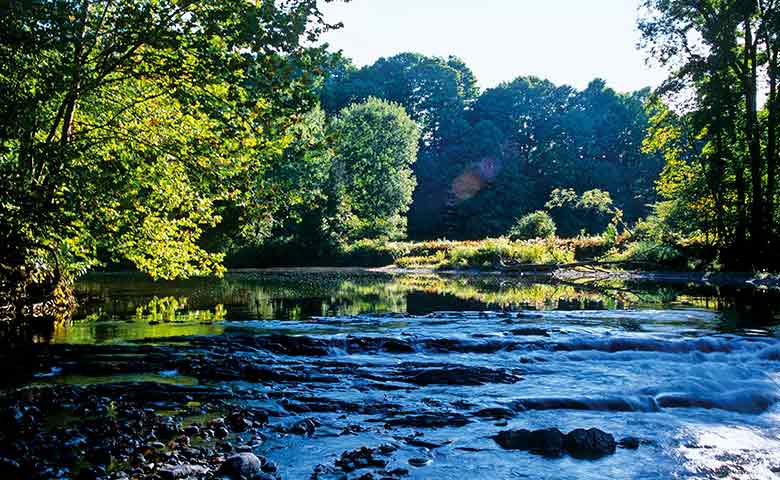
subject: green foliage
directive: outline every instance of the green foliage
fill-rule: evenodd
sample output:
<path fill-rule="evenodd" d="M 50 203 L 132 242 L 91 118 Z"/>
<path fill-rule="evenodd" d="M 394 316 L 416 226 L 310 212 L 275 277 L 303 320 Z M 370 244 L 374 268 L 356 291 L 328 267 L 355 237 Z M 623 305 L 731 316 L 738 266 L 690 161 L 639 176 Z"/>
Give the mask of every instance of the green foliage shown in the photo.
<path fill-rule="evenodd" d="M 338 221 L 344 226 L 345 239 L 372 238 L 399 238 L 405 235 L 406 223 L 405 215 L 412 200 L 412 193 L 416 184 L 412 169 L 416 159 L 419 135 L 419 129 L 400 105 L 370 97 L 366 102 L 345 107 L 330 124 L 335 138 L 334 146 L 336 153 L 332 174 L 339 193 L 333 196 L 341 203 L 343 213 Z"/>
<path fill-rule="evenodd" d="M 414 170 L 418 182 L 409 216 L 411 238 L 480 238 L 504 234 L 518 216 L 541 209 L 544 197 L 554 188 L 569 187 L 582 191 L 598 188 L 612 193 L 625 210 L 627 219 L 633 221 L 647 212 L 646 205 L 655 201 L 654 181 L 661 167 L 660 156 L 640 150 L 648 119 L 644 106 L 649 91 L 620 94 L 606 87 L 603 81 L 595 80 L 582 92 L 533 77 L 522 77 L 481 93 L 477 89 L 473 74 L 460 59 L 447 59 L 403 53 L 357 70 L 341 57 L 320 96 L 326 111 L 334 112 L 346 105 L 372 96 L 399 103 L 422 128 L 419 157 Z M 563 234 L 574 235 L 582 227 L 561 224 Z M 604 229 L 604 221 L 588 226 L 593 231 Z"/>
<path fill-rule="evenodd" d="M 776 242 L 778 221 L 778 163 L 780 156 L 780 17 L 775 0 L 737 1 L 703 0 L 645 0 L 639 25 L 643 46 L 654 60 L 670 68 L 671 75 L 658 91 L 658 97 L 677 106 L 673 111 L 658 101 L 653 105 L 653 118 L 644 149 L 663 153 L 666 164 L 658 184 L 659 193 L 668 202 L 679 231 L 696 243 L 701 236 L 733 267 L 741 269 L 780 264 Z M 762 106 L 758 96 L 764 87 L 768 100 Z"/>
<path fill-rule="evenodd" d="M 573 251 L 566 249 L 553 240 L 541 240 L 518 242 L 514 242 L 506 238 L 488 239 L 477 242 L 464 242 L 455 244 L 447 254 L 447 257 L 441 268 L 494 268 L 498 266 L 501 260 L 513 261 L 520 264 L 548 264 L 569 263 L 574 260 Z"/>
<path fill-rule="evenodd" d="M 265 172 L 288 145 L 297 114 L 311 107 L 317 77 L 311 73 L 324 50 L 311 46 L 326 28 L 314 0 L 295 0 L 283 3 L 234 0 L 187 2 L 168 0 L 142 2 L 129 1 L 5 2 L 0 9 L 0 182 L 0 243 L 4 244 L 3 261 L 15 264 L 30 264 L 37 244 L 53 248 L 61 258 L 64 269 L 73 274 L 104 259 L 129 262 L 158 279 L 222 272 L 222 253 L 203 248 L 202 233 L 218 224 L 228 208 L 236 208 L 253 232 L 267 232 L 273 208 L 268 195 L 277 189 L 266 181 Z"/>
<path fill-rule="evenodd" d="M 554 212 L 560 217 L 567 219 L 570 225 L 586 225 L 591 227 L 594 223 L 593 218 L 609 219 L 609 223 L 603 227 L 603 232 L 617 238 L 619 227 L 630 234 L 631 231 L 624 221 L 623 209 L 615 208 L 610 193 L 599 189 L 588 190 L 579 196 L 573 189 L 563 188 L 565 189 L 555 189 L 550 193 L 550 197 L 545 207 Z M 588 213 L 588 222 L 577 222 L 578 219 L 583 217 L 582 212 Z M 587 233 L 588 228 L 581 229 Z"/>
<path fill-rule="evenodd" d="M 556 227 L 555 223 L 548 213 L 544 211 L 537 211 L 526 215 L 517 220 L 516 224 L 512 227 L 509 233 L 509 238 L 513 240 L 528 240 L 540 238 L 550 238 L 555 236 L 556 231 Z"/>

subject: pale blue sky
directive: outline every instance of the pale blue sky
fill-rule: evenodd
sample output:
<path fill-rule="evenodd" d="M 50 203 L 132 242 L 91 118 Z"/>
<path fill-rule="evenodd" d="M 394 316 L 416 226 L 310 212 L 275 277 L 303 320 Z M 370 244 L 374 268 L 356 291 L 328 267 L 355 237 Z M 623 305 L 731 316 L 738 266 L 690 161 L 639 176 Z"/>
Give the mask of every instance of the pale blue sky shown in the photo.
<path fill-rule="evenodd" d="M 661 69 L 645 66 L 645 54 L 635 48 L 640 36 L 636 28 L 639 0 L 353 0 L 349 3 L 323 4 L 329 22 L 344 21 L 345 28 L 327 35 L 326 40 L 336 49 L 341 49 L 360 66 L 373 63 L 376 59 L 407 51 L 439 56 L 456 55 L 464 59 L 477 75 L 481 87 L 488 88 L 521 75 L 535 75 L 555 82 L 582 88 L 594 77 L 605 78 L 609 85 L 619 91 L 635 90 L 647 86 L 657 86 L 665 76 Z"/>

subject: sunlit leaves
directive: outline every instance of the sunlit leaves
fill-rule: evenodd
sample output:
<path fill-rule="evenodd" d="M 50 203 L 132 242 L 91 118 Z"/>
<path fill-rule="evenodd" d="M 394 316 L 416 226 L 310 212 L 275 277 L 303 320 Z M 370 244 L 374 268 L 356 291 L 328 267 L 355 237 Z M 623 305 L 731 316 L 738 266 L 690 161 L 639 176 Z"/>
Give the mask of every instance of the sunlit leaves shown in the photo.
<path fill-rule="evenodd" d="M 318 35 L 329 28 L 323 22 L 315 0 L 292 0 L 287 2 L 207 1 L 59 1 L 44 3 L 12 2 L 1 7 L 0 77 L 0 191 L 4 209 L 0 213 L 0 233 L 5 244 L 23 256 L 27 246 L 38 241 L 57 249 L 67 263 L 94 264 L 98 258 L 130 262 L 158 279 L 222 272 L 222 254 L 205 250 L 200 236 L 220 221 L 227 206 L 240 209 L 251 219 L 267 218 L 274 210 L 275 197 L 265 174 L 290 143 L 289 128 L 296 123 L 299 113 L 309 110 L 316 99 L 313 90 L 318 76 L 311 74 L 324 51 L 315 45 Z"/>

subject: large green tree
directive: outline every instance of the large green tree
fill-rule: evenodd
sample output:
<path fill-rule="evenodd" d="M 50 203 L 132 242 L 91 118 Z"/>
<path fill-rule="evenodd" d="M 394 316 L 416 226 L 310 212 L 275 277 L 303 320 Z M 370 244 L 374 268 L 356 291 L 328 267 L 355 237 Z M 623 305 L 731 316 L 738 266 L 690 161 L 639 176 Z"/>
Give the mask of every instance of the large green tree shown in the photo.
<path fill-rule="evenodd" d="M 221 271 L 221 253 L 203 249 L 201 233 L 219 222 L 224 209 L 238 207 L 255 233 L 269 230 L 263 224 L 273 215 L 273 187 L 265 174 L 290 142 L 289 129 L 315 102 L 311 94 L 322 49 L 314 46 L 320 33 L 328 29 L 314 0 L 261 1 L 217 0 L 87 0 L 9 1 L 0 6 L 0 253 L 5 268 L 31 263 L 42 250 L 52 252 L 73 270 L 94 265 L 99 254 L 115 260 L 128 260 L 154 277 L 169 278 Z"/>
<path fill-rule="evenodd" d="M 460 138 L 468 134 L 468 126 L 465 120 L 465 112 L 479 94 L 475 76 L 465 63 L 457 57 L 442 58 L 425 56 L 417 53 L 404 53 L 382 59 L 358 70 L 346 59 L 342 57 L 329 70 L 329 77 L 322 92 L 323 108 L 332 114 L 353 103 L 364 101 L 371 96 L 400 104 L 421 128 L 419 157 L 414 169 L 418 182 L 409 216 L 410 235 L 417 237 L 441 234 L 443 226 L 441 215 L 449 198 L 449 185 L 443 171 L 450 168 L 445 151 L 457 143 L 461 143 Z"/>
<path fill-rule="evenodd" d="M 417 157 L 418 142 L 420 134 L 419 128 L 400 105 L 370 97 L 367 101 L 347 106 L 332 120 L 331 127 L 333 132 L 335 156 L 333 165 L 331 194 L 337 205 L 338 212 L 334 213 L 332 220 L 342 225 L 344 239 L 367 238 L 402 238 L 406 232 L 406 215 L 412 200 L 412 195 L 416 182 L 412 169 Z"/>

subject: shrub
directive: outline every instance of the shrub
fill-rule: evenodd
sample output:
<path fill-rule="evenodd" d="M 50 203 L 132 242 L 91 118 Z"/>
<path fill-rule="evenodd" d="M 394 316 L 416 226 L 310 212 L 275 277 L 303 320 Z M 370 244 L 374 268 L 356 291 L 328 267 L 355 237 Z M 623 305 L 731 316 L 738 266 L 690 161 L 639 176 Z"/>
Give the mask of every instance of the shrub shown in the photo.
<path fill-rule="evenodd" d="M 556 227 L 555 223 L 548 213 L 543 211 L 537 211 L 519 218 L 508 234 L 511 240 L 528 240 L 540 238 L 550 238 L 555 236 L 556 231 Z"/>
<path fill-rule="evenodd" d="M 446 268 L 485 268 L 496 267 L 501 260 L 511 260 L 521 264 L 552 264 L 573 262 L 574 256 L 573 250 L 557 242 L 550 240 L 520 241 L 512 241 L 506 238 L 488 239 L 475 242 L 457 242 L 448 253 L 448 257 L 442 266 Z"/>

